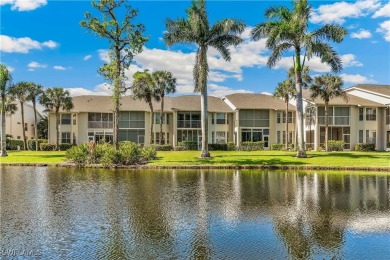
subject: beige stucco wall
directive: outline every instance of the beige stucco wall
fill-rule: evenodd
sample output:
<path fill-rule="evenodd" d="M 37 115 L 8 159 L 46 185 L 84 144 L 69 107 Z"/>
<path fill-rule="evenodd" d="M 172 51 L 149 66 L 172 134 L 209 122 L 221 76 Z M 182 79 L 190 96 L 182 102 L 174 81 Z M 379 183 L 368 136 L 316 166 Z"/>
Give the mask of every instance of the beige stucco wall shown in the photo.
<path fill-rule="evenodd" d="M 6 134 L 8 135 L 12 135 L 14 139 L 18 139 L 22 140 L 23 138 L 22 118 L 21 113 L 20 104 L 17 104 L 18 110 L 13 115 L 9 116 L 6 117 Z M 25 131 L 26 139 L 30 139 L 34 138 L 35 131 L 34 129 L 35 125 L 34 118 L 34 111 L 32 106 L 28 104 L 24 104 L 24 119 L 26 124 L 27 122 L 27 131 Z M 38 122 L 39 122 L 41 118 L 38 114 L 38 119 L 37 117 Z"/>

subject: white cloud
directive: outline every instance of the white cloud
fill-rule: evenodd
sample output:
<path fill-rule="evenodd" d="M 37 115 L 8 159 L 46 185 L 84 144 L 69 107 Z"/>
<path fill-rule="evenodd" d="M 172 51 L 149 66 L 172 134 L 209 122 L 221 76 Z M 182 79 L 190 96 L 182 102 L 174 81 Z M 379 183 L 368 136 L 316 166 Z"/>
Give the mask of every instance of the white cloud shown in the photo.
<path fill-rule="evenodd" d="M 235 93 L 253 93 L 253 91 L 250 91 L 242 89 L 234 89 L 229 87 L 217 85 L 218 84 L 209 84 L 208 89 L 209 89 L 208 94 L 212 96 L 222 97 Z"/>
<path fill-rule="evenodd" d="M 112 95 L 111 87 L 112 86 L 106 83 L 102 83 L 94 87 L 93 90 L 91 90 L 84 88 L 80 87 L 70 88 L 66 88 L 66 90 L 68 90 L 71 96 L 90 95 Z"/>
<path fill-rule="evenodd" d="M 42 6 L 44 6 L 47 4 L 47 0 L 1 0 L 0 5 L 12 4 L 11 9 L 11 10 L 24 11 L 29 11 L 34 10 Z"/>
<path fill-rule="evenodd" d="M 92 58 L 92 55 L 88 55 L 84 56 L 83 60 L 86 61 Z"/>
<path fill-rule="evenodd" d="M 357 32 L 351 33 L 351 38 L 363 39 L 367 38 L 371 38 L 372 35 L 371 35 L 370 31 L 362 29 Z"/>
<path fill-rule="evenodd" d="M 384 35 L 384 39 L 389 42 L 390 42 L 390 20 L 384 22 L 379 25 L 380 26 L 376 31 L 383 34 Z"/>
<path fill-rule="evenodd" d="M 374 18 L 383 17 L 390 17 L 390 2 L 388 2 L 388 3 L 384 5 L 381 9 L 377 10 L 372 17 Z"/>
<path fill-rule="evenodd" d="M 375 83 L 375 81 L 374 80 L 362 75 L 358 74 L 340 74 L 341 77 L 345 83 L 359 84 L 368 83 Z"/>
<path fill-rule="evenodd" d="M 66 70 L 66 68 L 62 66 L 60 66 L 56 65 L 58 66 L 54 66 L 52 67 L 56 70 Z"/>
<path fill-rule="evenodd" d="M 9 66 L 5 64 L 7 69 L 9 72 L 12 72 L 16 69 L 13 67 Z"/>
<path fill-rule="evenodd" d="M 32 38 L 27 37 L 17 38 L 11 37 L 4 35 L 0 35 L 0 43 L 1 41 L 0 50 L 1 52 L 12 53 L 27 53 L 31 50 L 36 49 L 41 50 L 43 47 L 54 48 L 58 46 L 58 43 L 55 42 L 51 40 L 43 42 L 39 42 L 31 39 Z"/>
<path fill-rule="evenodd" d="M 363 64 L 357 60 L 356 61 L 356 56 L 353 54 L 345 54 L 340 56 L 343 66 L 344 67 L 358 67 L 363 66 Z"/>
<path fill-rule="evenodd" d="M 33 61 L 31 62 L 27 65 L 29 71 L 34 71 L 36 69 L 41 68 L 45 68 L 48 66 L 45 64 L 41 64 L 37 62 Z"/>
<path fill-rule="evenodd" d="M 337 2 L 333 4 L 322 5 L 318 8 L 313 10 L 313 12 L 309 20 L 314 23 L 332 23 L 343 24 L 347 18 L 357 18 L 362 16 L 366 16 L 370 13 L 374 12 L 376 10 L 380 7 L 380 0 L 362 0 L 352 3 L 343 1 L 341 2 Z"/>

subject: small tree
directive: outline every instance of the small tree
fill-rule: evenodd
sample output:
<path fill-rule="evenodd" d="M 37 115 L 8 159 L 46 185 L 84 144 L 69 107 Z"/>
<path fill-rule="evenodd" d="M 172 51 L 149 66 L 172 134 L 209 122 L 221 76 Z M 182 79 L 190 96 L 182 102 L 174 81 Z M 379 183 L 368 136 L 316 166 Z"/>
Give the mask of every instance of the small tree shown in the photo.
<path fill-rule="evenodd" d="M 153 79 L 156 83 L 157 87 L 157 95 L 159 95 L 159 98 L 161 102 L 160 124 L 160 144 L 164 144 L 162 127 L 164 114 L 164 98 L 166 94 L 176 93 L 176 78 L 174 78 L 171 72 L 163 71 L 157 71 L 152 74 Z"/>
<path fill-rule="evenodd" d="M 40 103 L 48 109 L 52 110 L 54 109 L 56 121 L 56 150 L 60 149 L 59 148 L 59 130 L 60 120 L 59 115 L 60 109 L 64 110 L 65 111 L 69 111 L 73 108 L 73 104 L 72 99 L 70 96 L 69 91 L 65 90 L 62 88 L 48 88 L 41 96 L 39 100 Z"/>
<path fill-rule="evenodd" d="M 27 144 L 26 135 L 25 130 L 26 132 L 25 126 L 24 109 L 24 105 L 28 100 L 29 91 L 31 84 L 30 82 L 20 82 L 10 87 L 9 92 L 10 95 L 14 98 L 19 100 L 19 102 L 21 110 L 22 124 L 21 122 L 22 132 L 24 150 L 27 150 Z"/>
<path fill-rule="evenodd" d="M 101 0 L 96 2 L 92 2 L 92 6 L 102 14 L 101 19 L 93 16 L 88 12 L 85 13 L 86 20 L 81 22 L 81 26 L 87 29 L 102 38 L 108 39 L 109 43 L 110 53 L 109 51 L 111 61 L 103 65 L 98 71 L 107 79 L 113 82 L 113 95 L 112 95 L 114 110 L 113 108 L 114 122 L 114 144 L 116 149 L 119 150 L 119 120 L 120 100 L 125 88 L 123 84 L 124 77 L 124 72 L 130 65 L 134 56 L 142 51 L 143 46 L 148 39 L 143 36 L 144 28 L 143 24 L 134 24 L 133 21 L 138 14 L 138 11 L 125 4 L 127 0 Z M 119 16 L 121 11 L 125 14 L 124 17 Z M 124 6 L 125 10 L 120 10 Z"/>
<path fill-rule="evenodd" d="M 40 85 L 32 83 L 32 84 L 29 85 L 29 92 L 28 97 L 27 99 L 32 102 L 33 106 L 34 114 L 34 126 L 35 140 L 36 144 L 35 146 L 37 151 L 39 150 L 38 139 L 38 127 L 37 112 L 36 105 L 37 101 L 39 98 L 43 93 L 43 87 Z"/>
<path fill-rule="evenodd" d="M 7 156 L 6 147 L 6 117 L 5 119 L 6 113 L 6 95 L 7 97 L 9 87 L 12 80 L 12 75 L 4 64 L 0 63 L 0 82 L 1 104 L 1 146 L 0 157 L 2 157 Z"/>
<path fill-rule="evenodd" d="M 136 72 L 133 76 L 134 80 L 131 89 L 133 93 L 133 99 L 144 100 L 149 106 L 151 111 L 150 118 L 150 144 L 152 144 L 153 136 L 153 115 L 154 111 L 153 106 L 153 100 L 159 101 L 160 97 L 157 93 L 157 87 L 154 80 L 152 76 L 148 71 L 142 72 Z"/>
<path fill-rule="evenodd" d="M 316 77 L 315 76 L 314 83 L 310 88 L 311 94 L 311 98 L 314 99 L 318 97 L 324 101 L 325 105 L 325 150 L 328 151 L 328 119 L 329 101 L 334 98 L 338 97 L 342 97 L 348 103 L 348 98 L 346 94 L 342 88 L 343 84 L 343 80 L 338 76 L 327 74 Z"/>
<path fill-rule="evenodd" d="M 46 116 L 44 116 L 39 122 L 37 125 L 38 129 L 38 139 L 48 139 L 48 117 Z"/>

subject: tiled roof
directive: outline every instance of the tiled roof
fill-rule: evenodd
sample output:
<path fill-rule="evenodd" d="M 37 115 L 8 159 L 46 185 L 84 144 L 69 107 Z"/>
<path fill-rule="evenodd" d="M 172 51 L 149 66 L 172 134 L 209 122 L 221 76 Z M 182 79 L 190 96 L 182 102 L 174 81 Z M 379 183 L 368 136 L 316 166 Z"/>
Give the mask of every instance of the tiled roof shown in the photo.
<path fill-rule="evenodd" d="M 340 97 L 334 98 L 329 101 L 329 105 L 358 105 L 365 106 L 382 107 L 383 105 L 379 103 L 375 102 L 352 95 L 347 94 L 348 101 L 347 102 L 342 98 Z M 313 100 L 310 97 L 310 91 L 309 89 L 305 89 L 304 91 L 303 89 L 303 98 L 310 101 L 314 102 L 315 104 L 324 105 L 325 103 L 321 98 L 317 98 Z"/>
<path fill-rule="evenodd" d="M 234 93 L 225 97 L 238 109 L 268 109 L 285 110 L 286 106 L 285 102 L 283 100 L 270 95 L 262 94 L 239 93 Z M 295 110 L 295 106 L 289 104 L 289 110 Z"/>
<path fill-rule="evenodd" d="M 365 84 L 361 84 L 354 87 L 356 88 L 364 90 L 381 94 L 390 97 L 390 85 L 381 85 Z"/>

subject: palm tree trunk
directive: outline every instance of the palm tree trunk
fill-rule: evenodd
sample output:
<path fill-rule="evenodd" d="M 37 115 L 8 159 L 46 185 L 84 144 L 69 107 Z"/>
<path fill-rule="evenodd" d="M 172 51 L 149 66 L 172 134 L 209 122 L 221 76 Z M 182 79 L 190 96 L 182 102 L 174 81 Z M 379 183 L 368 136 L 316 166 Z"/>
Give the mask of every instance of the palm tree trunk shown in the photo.
<path fill-rule="evenodd" d="M 59 114 L 59 108 L 56 108 L 55 114 L 56 118 L 56 149 L 58 152 L 59 148 L 59 127 L 60 123 Z"/>
<path fill-rule="evenodd" d="M 295 67 L 296 89 L 296 100 L 297 120 L 296 118 L 298 137 L 298 146 L 297 157 L 300 158 L 305 158 L 307 157 L 304 145 L 304 116 L 303 111 L 302 90 L 302 74 L 301 67 L 300 54 L 300 50 L 298 49 L 296 50 L 295 63 Z"/>
<path fill-rule="evenodd" d="M 151 112 L 150 119 L 150 138 L 149 143 L 152 144 L 154 143 L 152 142 L 153 136 L 153 116 L 154 112 L 152 102 L 150 102 L 152 101 L 148 102 Z"/>
<path fill-rule="evenodd" d="M 24 113 L 24 102 L 20 102 L 21 109 L 22 123 L 22 132 L 23 142 L 24 150 L 27 150 L 27 144 L 25 130 Z"/>
<path fill-rule="evenodd" d="M 163 115 L 164 107 L 164 95 L 161 95 L 161 103 L 160 124 L 160 145 L 164 144 L 163 139 L 163 132 L 162 127 L 163 123 L 163 119 L 164 113 Z"/>
<path fill-rule="evenodd" d="M 328 120 L 328 101 L 325 101 L 325 151 L 328 152 L 328 123 L 329 125 Z"/>
<path fill-rule="evenodd" d="M 40 150 L 38 148 L 38 132 L 37 121 L 37 117 L 36 104 L 35 99 L 34 97 L 32 104 L 33 102 L 34 118 L 34 130 L 36 151 Z"/>
<path fill-rule="evenodd" d="M 7 156 L 6 147 L 6 127 L 5 108 L 5 94 L 2 90 L 1 97 L 1 119 L 1 146 L 0 157 L 4 157 Z"/>
<path fill-rule="evenodd" d="M 287 98 L 286 101 L 286 132 L 285 136 L 286 140 L 285 146 L 286 152 L 288 149 L 288 135 L 289 137 L 288 132 L 288 109 L 289 105 L 288 105 L 289 103 L 287 102 L 289 102 Z"/>
<path fill-rule="evenodd" d="M 201 157 L 204 158 L 210 157 L 210 154 L 208 150 L 208 118 L 207 99 L 207 85 L 202 92 L 201 97 L 201 119 L 202 139 L 202 148 Z"/>

